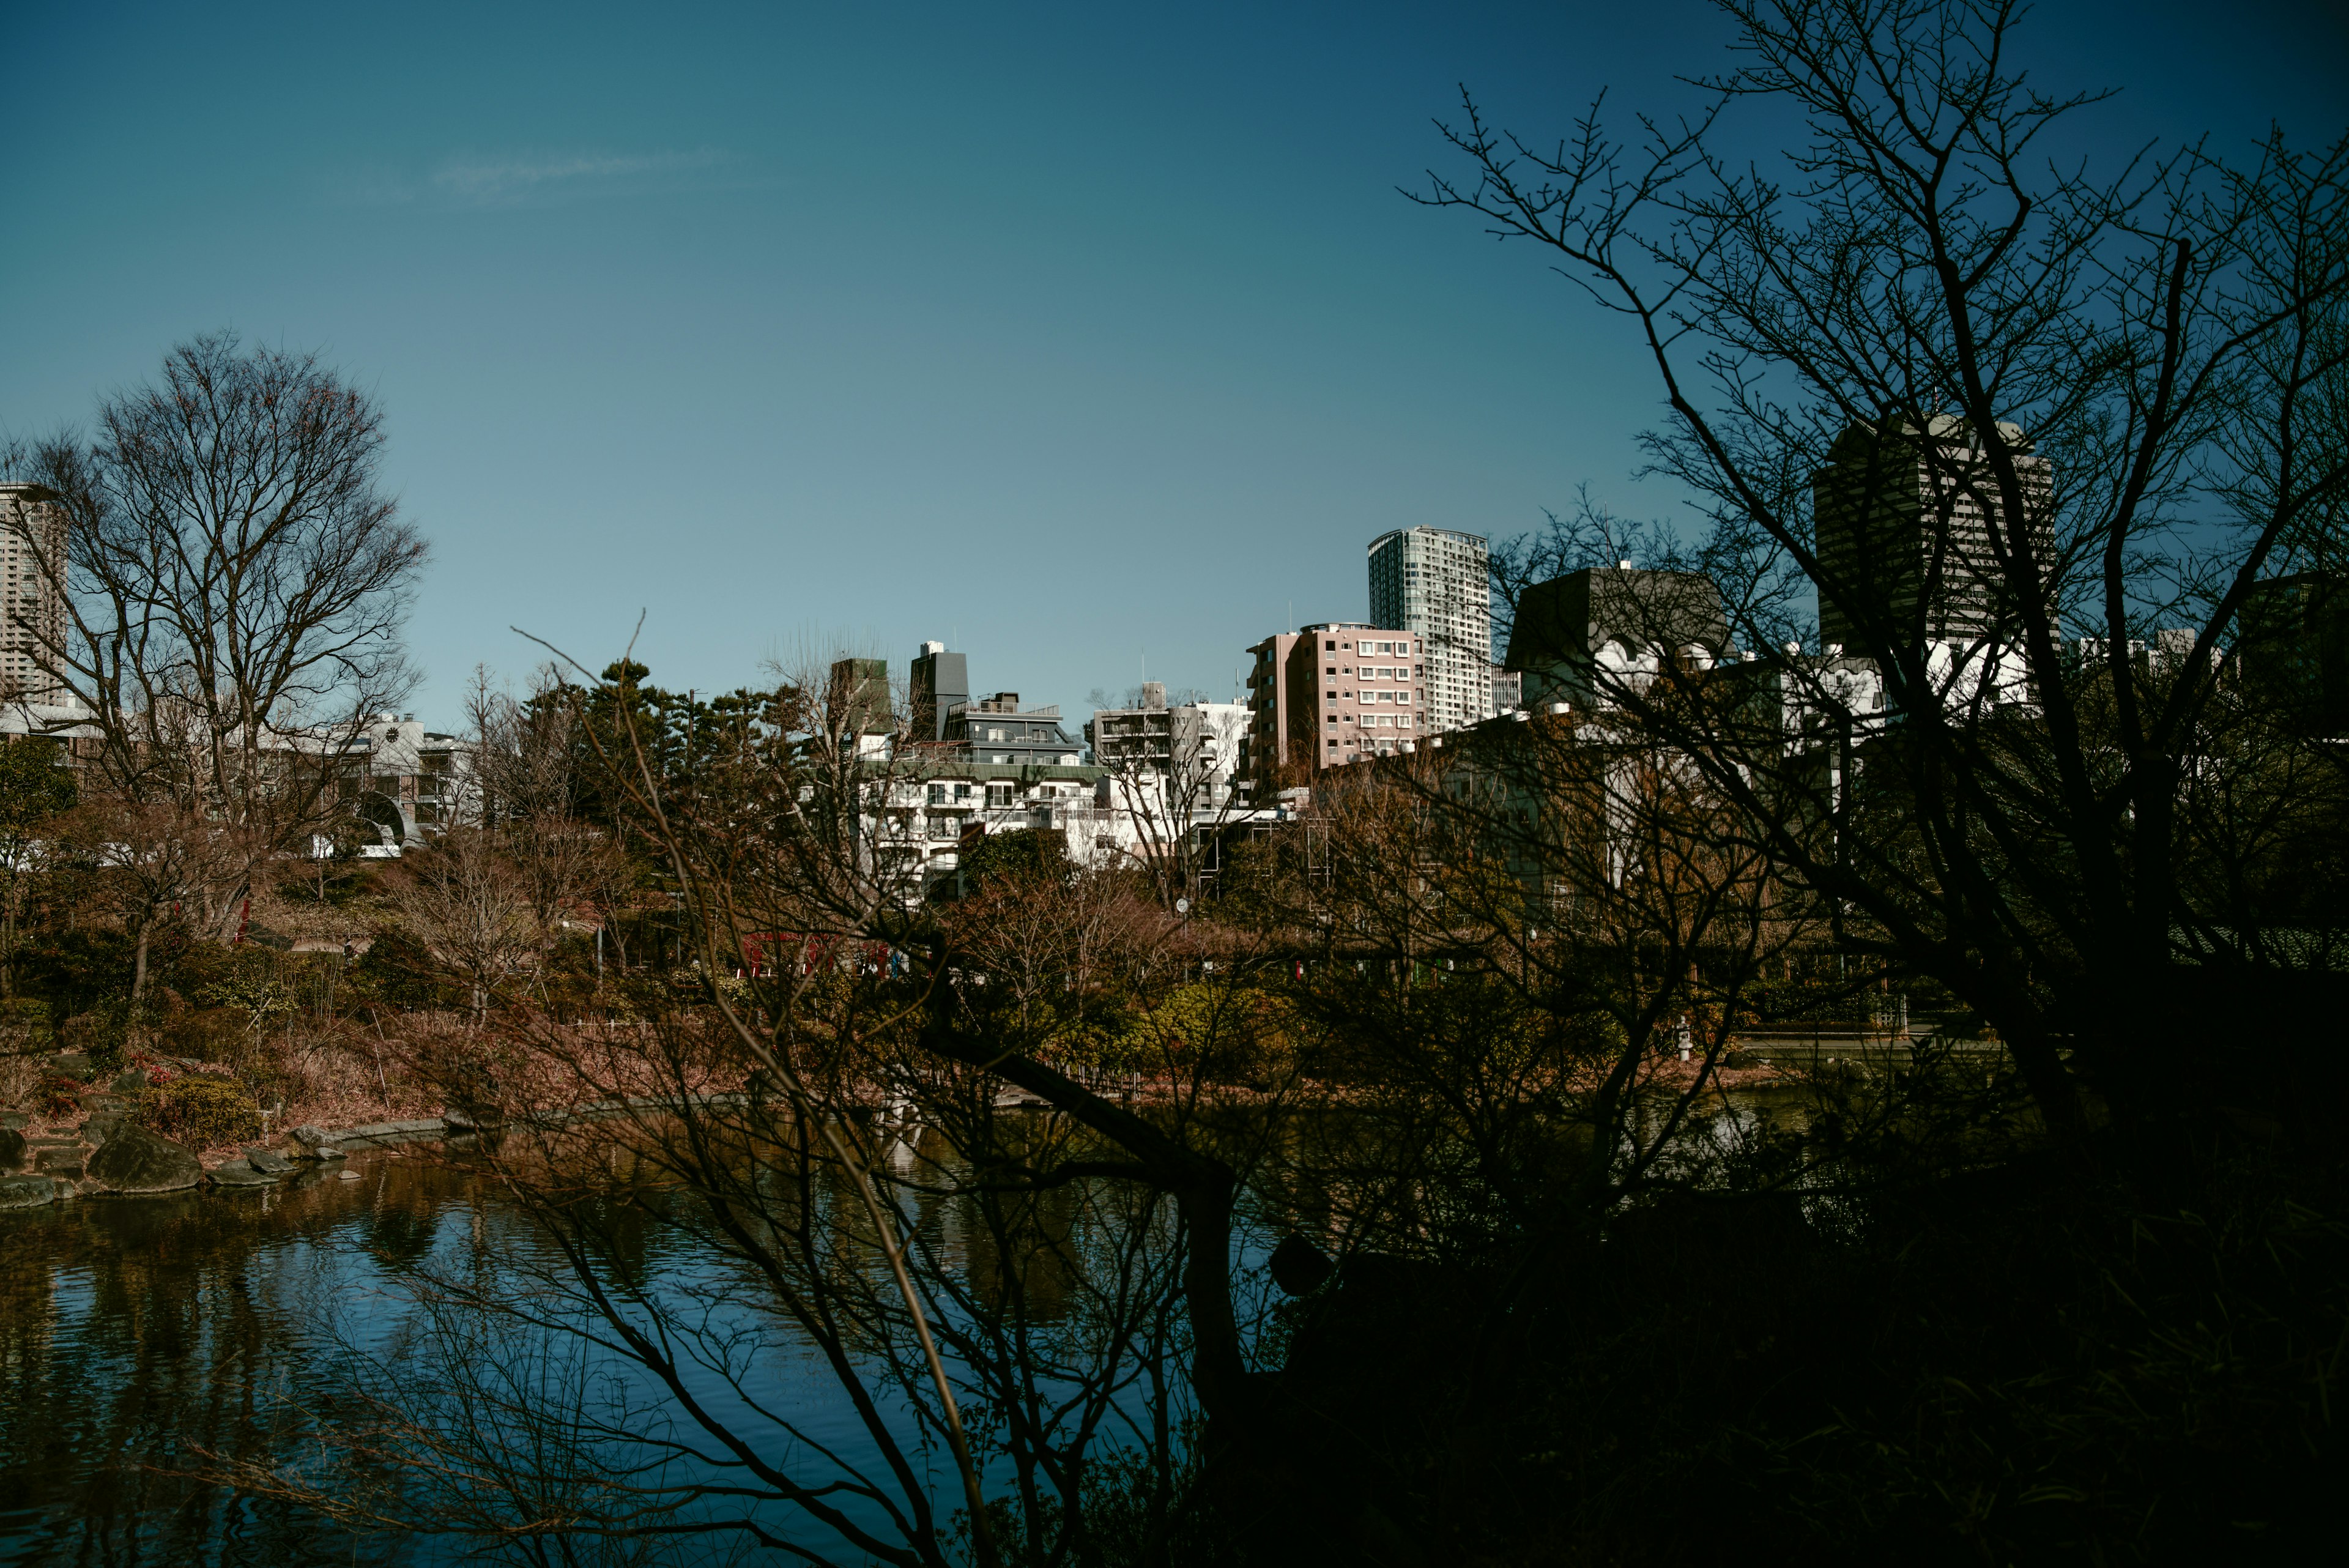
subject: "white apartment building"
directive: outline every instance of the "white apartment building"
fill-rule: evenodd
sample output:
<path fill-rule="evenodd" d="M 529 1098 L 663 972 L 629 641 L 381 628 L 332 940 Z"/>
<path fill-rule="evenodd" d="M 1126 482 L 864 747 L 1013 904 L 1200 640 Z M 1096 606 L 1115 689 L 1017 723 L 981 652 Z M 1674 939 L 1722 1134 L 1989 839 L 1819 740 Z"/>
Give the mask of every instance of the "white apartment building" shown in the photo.
<path fill-rule="evenodd" d="M 1489 718 L 1493 711 L 1492 648 L 1487 540 L 1482 536 L 1419 525 L 1382 535 L 1368 545 L 1370 618 L 1374 625 L 1416 633 L 1425 649 L 1423 730 L 1431 733 L 1465 728 Z"/>
<path fill-rule="evenodd" d="M 42 704 L 59 703 L 64 694 L 43 666 L 42 649 L 61 646 L 65 631 L 65 612 L 57 567 L 63 562 L 66 526 L 64 514 L 47 489 L 27 483 L 0 483 L 0 700 Z"/>

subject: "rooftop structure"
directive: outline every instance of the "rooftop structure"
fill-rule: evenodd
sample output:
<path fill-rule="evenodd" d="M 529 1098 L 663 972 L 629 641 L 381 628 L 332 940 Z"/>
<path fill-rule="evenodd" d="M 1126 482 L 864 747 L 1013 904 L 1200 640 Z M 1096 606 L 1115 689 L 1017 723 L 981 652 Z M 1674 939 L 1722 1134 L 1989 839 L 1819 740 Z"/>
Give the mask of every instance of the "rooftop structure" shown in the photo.
<path fill-rule="evenodd" d="M 977 701 L 954 706 L 947 711 L 944 745 L 976 763 L 1012 767 L 1075 766 L 1081 763 L 1081 744 L 1064 732 L 1058 706 L 1023 709 L 1017 692 L 999 692 Z"/>
<path fill-rule="evenodd" d="M 910 683 L 913 738 L 920 742 L 937 742 L 946 740 L 948 715 L 954 708 L 969 702 L 970 688 L 966 654 L 948 651 L 943 642 L 925 640 L 912 663 Z"/>

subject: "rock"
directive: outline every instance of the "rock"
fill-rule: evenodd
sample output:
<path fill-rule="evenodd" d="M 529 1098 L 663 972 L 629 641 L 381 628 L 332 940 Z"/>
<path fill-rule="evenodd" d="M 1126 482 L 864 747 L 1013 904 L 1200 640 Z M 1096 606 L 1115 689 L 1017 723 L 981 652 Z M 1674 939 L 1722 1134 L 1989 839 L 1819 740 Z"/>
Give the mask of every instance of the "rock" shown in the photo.
<path fill-rule="evenodd" d="M 288 1147 L 286 1151 L 297 1158 L 328 1158 L 315 1152 L 321 1148 L 333 1147 L 337 1136 L 314 1124 L 305 1124 L 286 1130 L 284 1136 Z"/>
<path fill-rule="evenodd" d="M 294 1163 L 282 1155 L 264 1147 L 253 1147 L 243 1150 L 247 1165 L 255 1171 L 267 1176 L 277 1177 L 286 1175 L 295 1169 Z"/>
<path fill-rule="evenodd" d="M 147 1072 L 141 1068 L 129 1068 L 117 1075 L 107 1085 L 108 1093 L 119 1096 L 133 1096 L 149 1086 Z"/>
<path fill-rule="evenodd" d="M 56 1199 L 57 1185 L 47 1178 L 39 1176 L 14 1176 L 0 1179 L 0 1210 L 20 1209 L 42 1206 Z"/>
<path fill-rule="evenodd" d="M 48 1058 L 48 1070 L 77 1080 L 87 1081 L 94 1075 L 97 1070 L 94 1061 L 88 1054 L 78 1052 L 61 1052 Z"/>
<path fill-rule="evenodd" d="M 339 1161 L 347 1158 L 347 1151 L 340 1146 L 336 1144 L 326 1144 L 318 1147 L 312 1151 L 310 1158 L 316 1160 L 326 1161 Z"/>
<path fill-rule="evenodd" d="M 87 1151 L 81 1145 L 39 1148 L 35 1154 L 35 1170 L 40 1174 L 56 1179 L 78 1181 L 84 1174 Z"/>
<path fill-rule="evenodd" d="M 0 1129 L 20 1130 L 28 1125 L 29 1114 L 22 1111 L 0 1111 Z"/>
<path fill-rule="evenodd" d="M 129 1193 L 161 1192 L 193 1188 L 205 1173 L 194 1152 L 129 1123 L 118 1128 L 87 1162 L 88 1174 L 108 1191 Z"/>
<path fill-rule="evenodd" d="M 355 1181 L 360 1179 L 358 1172 L 346 1168 L 337 1173 L 338 1179 L 349 1181 Z"/>
<path fill-rule="evenodd" d="M 27 1141 L 23 1133 L 14 1127 L 0 1127 L 0 1170 L 13 1171 L 19 1169 L 26 1164 L 27 1157 Z"/>
<path fill-rule="evenodd" d="M 243 1164 L 227 1163 L 208 1172 L 208 1179 L 212 1186 L 224 1188 L 252 1188 L 274 1186 L 276 1179 Z"/>

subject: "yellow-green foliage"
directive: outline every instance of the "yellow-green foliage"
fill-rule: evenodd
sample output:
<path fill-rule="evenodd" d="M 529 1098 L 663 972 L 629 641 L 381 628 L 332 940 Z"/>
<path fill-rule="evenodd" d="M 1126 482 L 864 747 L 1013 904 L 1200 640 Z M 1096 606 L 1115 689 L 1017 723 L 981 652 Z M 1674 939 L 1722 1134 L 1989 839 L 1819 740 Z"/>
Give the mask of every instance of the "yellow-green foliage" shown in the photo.
<path fill-rule="evenodd" d="M 1210 1077 L 1244 1078 L 1273 1069 L 1292 1049 L 1296 1022 L 1289 1003 L 1276 992 L 1254 986 L 1199 981 L 1179 986 L 1129 1014 L 1123 1030 L 1107 1047 L 1104 1064 L 1132 1070 L 1204 1070 Z"/>
<path fill-rule="evenodd" d="M 263 1129 L 257 1104 L 246 1087 L 229 1078 L 191 1074 L 173 1077 L 141 1092 L 136 1105 L 135 1117 L 141 1125 L 166 1137 L 197 1148 L 258 1138 Z"/>

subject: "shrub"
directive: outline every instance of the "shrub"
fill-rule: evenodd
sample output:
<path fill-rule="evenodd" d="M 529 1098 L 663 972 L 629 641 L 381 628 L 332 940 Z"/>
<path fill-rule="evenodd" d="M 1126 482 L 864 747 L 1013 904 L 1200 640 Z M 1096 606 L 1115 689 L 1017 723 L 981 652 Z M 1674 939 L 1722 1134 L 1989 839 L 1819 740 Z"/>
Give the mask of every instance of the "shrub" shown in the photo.
<path fill-rule="evenodd" d="M 50 1121 L 62 1120 L 76 1114 L 80 1108 L 78 1096 L 84 1085 L 68 1075 L 52 1072 L 42 1075 L 36 1095 L 41 1114 Z"/>
<path fill-rule="evenodd" d="M 0 1106 L 16 1106 L 28 1104 L 38 1086 L 42 1073 L 36 1058 L 53 1046 L 47 1003 L 36 1000 L 19 999 L 0 1002 Z"/>
<path fill-rule="evenodd" d="M 192 1074 L 170 1078 L 141 1092 L 136 1105 L 135 1120 L 161 1136 L 197 1148 L 248 1141 L 259 1137 L 263 1129 L 257 1104 L 249 1089 L 231 1079 Z"/>
<path fill-rule="evenodd" d="M 99 1076 L 119 1070 L 124 1063 L 126 1042 L 131 1027 L 128 999 L 113 996 L 89 1011 L 66 1020 L 57 1030 L 58 1041 L 66 1049 L 87 1055 Z"/>
<path fill-rule="evenodd" d="M 16 998 L 0 1002 L 0 1039 L 30 1044 L 35 1049 L 41 1048 L 51 1036 L 50 1007 L 47 1002 L 30 998 Z"/>
<path fill-rule="evenodd" d="M 374 937 L 368 949 L 348 971 L 343 982 L 351 1002 L 361 1006 L 372 1002 L 405 1009 L 447 1008 L 462 1004 L 458 990 L 443 981 L 440 967 L 426 946 L 402 932 L 389 929 Z"/>

